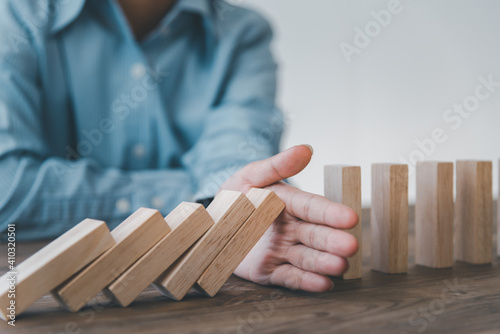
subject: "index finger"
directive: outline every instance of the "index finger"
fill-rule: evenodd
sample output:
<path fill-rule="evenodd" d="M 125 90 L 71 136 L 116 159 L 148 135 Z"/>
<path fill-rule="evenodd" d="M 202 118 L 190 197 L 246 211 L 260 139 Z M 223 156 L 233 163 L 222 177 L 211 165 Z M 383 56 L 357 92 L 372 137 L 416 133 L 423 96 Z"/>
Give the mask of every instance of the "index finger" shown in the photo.
<path fill-rule="evenodd" d="M 325 225 L 336 228 L 347 229 L 353 228 L 358 222 L 359 218 L 354 210 L 342 204 L 333 202 L 322 196 L 306 192 L 286 184 L 277 184 L 271 187 L 286 205 L 286 210 L 289 214 L 307 222 Z"/>

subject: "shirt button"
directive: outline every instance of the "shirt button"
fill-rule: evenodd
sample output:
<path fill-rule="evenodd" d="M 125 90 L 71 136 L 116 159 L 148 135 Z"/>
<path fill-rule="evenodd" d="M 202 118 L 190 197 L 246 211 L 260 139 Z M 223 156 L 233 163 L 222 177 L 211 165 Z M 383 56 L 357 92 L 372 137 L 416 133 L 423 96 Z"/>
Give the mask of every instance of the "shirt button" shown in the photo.
<path fill-rule="evenodd" d="M 152 206 L 157 209 L 162 209 L 164 206 L 164 202 L 162 198 L 156 196 L 152 198 L 151 201 Z"/>
<path fill-rule="evenodd" d="M 146 73 L 146 67 L 141 63 L 135 63 L 131 68 L 131 73 L 132 77 L 136 79 L 140 79 L 143 78 Z"/>
<path fill-rule="evenodd" d="M 139 144 L 137 145 L 135 145 L 132 150 L 133 151 L 133 155 L 137 158 L 143 158 L 145 155 L 145 151 L 146 151 L 144 146 Z"/>
<path fill-rule="evenodd" d="M 116 208 L 121 214 L 126 213 L 130 211 L 130 207 L 131 207 L 130 201 L 124 198 L 120 198 L 122 199 L 117 200 L 116 204 Z"/>

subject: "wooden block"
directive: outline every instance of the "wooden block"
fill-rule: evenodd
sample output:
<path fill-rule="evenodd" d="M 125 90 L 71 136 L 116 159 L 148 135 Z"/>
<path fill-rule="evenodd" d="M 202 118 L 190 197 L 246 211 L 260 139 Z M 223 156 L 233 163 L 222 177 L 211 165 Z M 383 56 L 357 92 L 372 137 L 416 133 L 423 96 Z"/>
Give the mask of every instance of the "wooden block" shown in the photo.
<path fill-rule="evenodd" d="M 164 294 L 176 300 L 181 300 L 198 279 L 205 270 L 225 246 L 255 209 L 251 202 L 242 193 L 233 191 L 221 191 L 207 209 L 215 224 L 202 236 L 198 242 L 194 245 L 171 267 L 166 271 L 155 281 L 154 285 Z"/>
<path fill-rule="evenodd" d="M 96 260 L 83 270 L 52 292 L 53 296 L 64 306 L 70 310 L 76 312 L 84 306 L 88 301 L 109 284 L 125 270 L 150 249 L 162 238 L 170 232 L 170 228 L 158 211 L 152 209 L 140 208 L 111 232 L 116 244 L 108 250 Z"/>
<path fill-rule="evenodd" d="M 250 216 L 230 241 L 212 262 L 197 281 L 197 289 L 212 297 L 217 293 L 245 257 L 283 210 L 285 205 L 274 192 L 262 189 L 252 188 L 246 195 L 256 209 Z"/>
<path fill-rule="evenodd" d="M 372 196 L 371 219 L 371 251 L 372 269 L 386 273 L 403 273 L 407 272 L 408 264 L 408 166 L 399 164 L 372 164 Z"/>
<path fill-rule="evenodd" d="M 419 162 L 416 169 L 417 175 L 417 190 L 415 213 L 415 224 L 416 246 L 415 261 L 417 264 L 434 268 L 444 268 L 451 267 L 453 263 L 453 215 L 454 211 L 453 178 L 453 163 L 428 161 L 424 162 Z"/>
<path fill-rule="evenodd" d="M 122 306 L 126 307 L 150 284 L 166 270 L 215 223 L 203 206 L 199 204 L 183 202 L 165 218 L 172 231 L 162 239 L 142 257 L 129 268 L 108 287 L 105 291 L 108 296 L 119 302 Z"/>
<path fill-rule="evenodd" d="M 500 256 L 500 185 L 499 187 L 499 193 L 497 203 L 497 255 Z M 499 161 L 499 184 L 500 182 L 500 159 Z"/>
<path fill-rule="evenodd" d="M 108 249 L 114 245 L 114 241 L 105 222 L 86 219 L 34 254 L 23 262 L 15 269 L 17 273 L 16 277 L 15 296 L 11 296 L 15 303 L 15 311 L 16 317 L 37 300 L 65 281 Z M 0 317 L 5 320 L 9 314 L 7 309 L 10 305 L 8 273 L 0 278 Z"/>
<path fill-rule="evenodd" d="M 493 239 L 492 235 L 493 227 L 493 221 L 492 214 L 493 210 L 492 187 L 492 161 L 457 161 L 456 168 L 457 177 L 456 182 L 455 229 L 455 259 L 474 264 L 484 264 L 492 262 L 492 255 Z"/>
<path fill-rule="evenodd" d="M 341 276 L 342 279 L 356 279 L 362 277 L 362 213 L 361 190 L 361 168 L 357 166 L 330 165 L 324 167 L 325 182 L 324 185 L 325 197 L 334 202 L 343 204 L 353 209 L 357 214 L 359 218 L 359 222 L 354 228 L 345 230 L 353 235 L 358 240 L 359 248 L 357 254 L 348 259 L 349 267 L 348 271 Z"/>

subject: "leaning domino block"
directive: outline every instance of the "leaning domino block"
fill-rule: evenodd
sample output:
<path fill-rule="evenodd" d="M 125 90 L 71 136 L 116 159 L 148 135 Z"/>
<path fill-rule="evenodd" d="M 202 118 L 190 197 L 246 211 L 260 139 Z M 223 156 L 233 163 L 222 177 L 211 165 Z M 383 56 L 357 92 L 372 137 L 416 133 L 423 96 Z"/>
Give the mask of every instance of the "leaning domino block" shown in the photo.
<path fill-rule="evenodd" d="M 353 228 L 346 231 L 355 236 L 358 241 L 359 248 L 357 254 L 348 259 L 349 267 L 348 271 L 341 275 L 342 279 L 352 279 L 361 278 L 362 274 L 362 225 L 361 221 L 362 217 L 361 188 L 361 168 L 357 166 L 329 165 L 324 167 L 325 183 L 325 197 L 333 201 L 347 206 L 351 208 L 357 213 L 359 220 L 357 225 Z"/>
<path fill-rule="evenodd" d="M 162 293 L 176 300 L 181 300 L 189 290 L 196 282 L 201 275 L 255 209 L 251 202 L 241 193 L 233 191 L 222 191 L 209 206 L 207 210 L 215 223 L 201 239 L 194 245 L 170 268 L 157 279 L 154 284 Z"/>
<path fill-rule="evenodd" d="M 55 290 L 53 293 L 54 298 L 70 310 L 76 312 L 88 302 L 93 297 L 102 290 L 168 233 L 170 232 L 170 228 L 158 211 L 151 209 L 141 208 L 110 232 L 117 243 L 96 260 L 83 270 Z"/>
<path fill-rule="evenodd" d="M 455 259 L 474 264 L 484 264 L 492 262 L 492 241 L 493 220 L 492 213 L 493 209 L 492 188 L 492 161 L 457 161 L 456 170 L 457 175 L 456 184 L 455 227 Z"/>
<path fill-rule="evenodd" d="M 21 313 L 33 303 L 69 278 L 115 244 L 113 239 L 105 223 L 101 221 L 86 219 L 21 263 L 16 269 L 17 273 L 14 298 L 16 315 Z M 5 320 L 8 315 L 7 309 L 11 303 L 9 295 L 8 273 L 0 278 L 0 317 Z"/>
<path fill-rule="evenodd" d="M 246 195 L 256 209 L 250 216 L 234 236 L 217 256 L 197 281 L 197 289 L 212 297 L 216 294 L 256 243 L 282 211 L 285 205 L 274 192 L 268 190 L 252 188 Z"/>
<path fill-rule="evenodd" d="M 128 306 L 142 291 L 166 270 L 214 224 L 213 220 L 203 206 L 199 204 L 183 202 L 165 218 L 172 231 L 168 234 L 119 277 L 104 291 L 111 298 L 117 301 L 124 307 Z"/>
<path fill-rule="evenodd" d="M 417 175 L 417 193 L 415 211 L 415 225 L 416 247 L 415 260 L 417 264 L 435 268 L 442 268 L 451 267 L 453 263 L 453 210 L 454 206 L 453 191 L 453 163 L 427 161 L 429 162 L 419 162 L 416 169 Z"/>
<path fill-rule="evenodd" d="M 408 166 L 399 164 L 372 164 L 372 197 L 371 220 L 371 249 L 372 269 L 386 273 L 403 273 L 407 272 L 408 264 Z"/>

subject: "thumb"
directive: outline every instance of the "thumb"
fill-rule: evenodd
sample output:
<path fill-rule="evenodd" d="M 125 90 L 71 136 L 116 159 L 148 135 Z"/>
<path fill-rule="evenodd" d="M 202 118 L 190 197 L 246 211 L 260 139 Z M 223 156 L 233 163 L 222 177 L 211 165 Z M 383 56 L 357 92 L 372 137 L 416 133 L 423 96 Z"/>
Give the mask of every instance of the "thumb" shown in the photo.
<path fill-rule="evenodd" d="M 242 186 L 246 186 L 262 188 L 270 185 L 295 175 L 302 171 L 309 163 L 313 153 L 313 148 L 309 145 L 299 145 L 288 149 L 270 158 L 254 162 L 249 164 L 235 174 L 235 177 L 230 182 L 235 182 Z"/>

